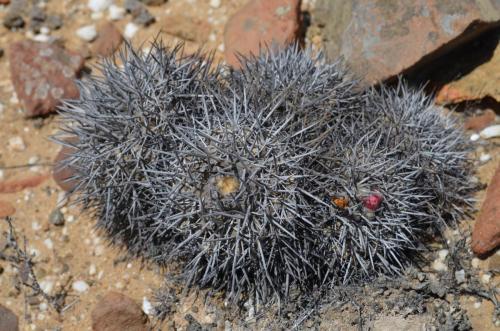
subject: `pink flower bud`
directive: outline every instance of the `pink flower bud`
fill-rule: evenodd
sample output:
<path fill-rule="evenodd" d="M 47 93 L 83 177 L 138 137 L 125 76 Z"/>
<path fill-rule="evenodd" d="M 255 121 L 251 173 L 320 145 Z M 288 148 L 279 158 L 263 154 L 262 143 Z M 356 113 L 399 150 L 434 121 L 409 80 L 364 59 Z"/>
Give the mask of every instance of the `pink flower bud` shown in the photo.
<path fill-rule="evenodd" d="M 362 202 L 364 207 L 371 211 L 375 211 L 379 208 L 381 203 L 383 200 L 383 196 L 379 193 L 373 193 L 363 198 Z"/>

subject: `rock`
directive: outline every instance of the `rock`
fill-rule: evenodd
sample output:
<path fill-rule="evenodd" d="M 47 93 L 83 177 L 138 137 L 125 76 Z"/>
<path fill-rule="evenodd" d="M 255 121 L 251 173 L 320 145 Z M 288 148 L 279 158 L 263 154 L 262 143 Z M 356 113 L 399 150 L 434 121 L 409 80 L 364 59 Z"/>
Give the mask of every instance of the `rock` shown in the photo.
<path fill-rule="evenodd" d="M 226 61 L 230 66 L 239 67 L 239 62 L 237 58 L 237 54 L 249 55 L 250 54 L 259 54 L 259 46 L 275 46 L 282 47 L 297 40 L 300 32 L 300 0 L 257 0 L 250 1 L 230 18 L 226 25 L 224 34 L 225 52 Z"/>
<path fill-rule="evenodd" d="M 13 193 L 21 191 L 27 188 L 32 188 L 37 186 L 44 182 L 48 178 L 48 174 L 41 174 L 39 175 L 28 176 L 20 179 L 15 179 L 7 181 L 0 181 L 0 193 Z"/>
<path fill-rule="evenodd" d="M 87 5 L 91 11 L 96 12 L 101 12 L 108 9 L 108 7 L 112 5 L 113 1 L 111 0 L 89 0 Z"/>
<path fill-rule="evenodd" d="M 109 13 L 108 18 L 111 20 L 118 20 L 123 19 L 126 11 L 124 8 L 115 5 L 111 5 L 109 8 Z"/>
<path fill-rule="evenodd" d="M 93 54 L 100 56 L 106 57 L 112 55 L 120 46 L 123 41 L 123 37 L 120 32 L 113 23 L 107 22 L 99 27 L 99 32 L 97 38 L 93 44 L 91 49 Z"/>
<path fill-rule="evenodd" d="M 22 28 L 25 24 L 25 22 L 23 18 L 20 13 L 10 11 L 4 16 L 3 20 L 3 24 L 6 28 L 10 29 L 17 28 Z"/>
<path fill-rule="evenodd" d="M 22 102 L 26 111 L 26 116 L 31 117 L 55 112 L 56 108 L 60 103 L 62 99 L 73 99 L 79 97 L 79 90 L 74 80 L 83 67 L 84 61 L 82 57 L 74 53 L 65 50 L 54 44 L 37 43 L 29 40 L 16 42 L 11 45 L 9 57 L 12 82 L 18 97 Z"/>
<path fill-rule="evenodd" d="M 10 2 L 10 0 L 0 0 L 0 5 L 8 5 Z"/>
<path fill-rule="evenodd" d="M 466 280 L 465 273 L 464 269 L 462 269 L 458 271 L 455 271 L 455 278 L 457 283 L 460 284 L 465 283 Z"/>
<path fill-rule="evenodd" d="M 14 215 L 16 211 L 15 207 L 10 203 L 6 201 L 0 200 L 0 218 L 3 218 Z"/>
<path fill-rule="evenodd" d="M 33 6 L 31 11 L 30 18 L 30 29 L 35 32 L 38 33 L 43 24 L 46 20 L 47 16 L 44 10 L 41 8 L 37 6 Z"/>
<path fill-rule="evenodd" d="M 58 15 L 48 15 L 46 22 L 48 28 L 49 28 L 52 30 L 57 30 L 61 28 L 63 24 L 63 20 L 62 16 Z"/>
<path fill-rule="evenodd" d="M 88 291 L 89 287 L 89 286 L 85 281 L 80 280 L 73 282 L 72 287 L 72 289 L 77 292 L 82 293 Z"/>
<path fill-rule="evenodd" d="M 49 216 L 49 223 L 56 226 L 63 226 L 65 222 L 64 214 L 61 212 L 59 208 L 53 210 Z"/>
<path fill-rule="evenodd" d="M 497 248 L 500 244 L 500 174 L 500 165 L 499 165 L 487 189 L 485 198 L 475 224 L 472 235 L 472 243 L 471 243 L 473 252 L 478 255 L 484 255 Z"/>
<path fill-rule="evenodd" d="M 131 14 L 133 18 L 135 23 L 147 26 L 155 22 L 155 18 L 150 13 L 144 5 L 137 0 L 125 0 L 124 4 L 125 10 Z"/>
<path fill-rule="evenodd" d="M 494 125 L 490 126 L 485 128 L 486 129 L 481 130 L 480 135 L 481 138 L 486 139 L 498 137 L 500 137 L 500 125 Z"/>
<path fill-rule="evenodd" d="M 3 18 L 3 24 L 6 28 L 11 29 L 18 28 L 22 28 L 25 24 L 23 17 L 27 12 L 26 12 L 29 5 L 26 0 L 13 0 L 11 5 L 10 5 L 9 9 Z"/>
<path fill-rule="evenodd" d="M 150 329 L 148 318 L 146 314 L 142 311 L 140 306 L 130 298 L 118 292 L 108 292 L 96 305 L 92 311 L 91 315 L 92 319 L 92 327 L 93 331 L 119 331 L 123 330 L 136 331 L 145 331 Z"/>
<path fill-rule="evenodd" d="M 131 22 L 130 22 L 126 24 L 124 31 L 124 37 L 128 39 L 132 39 L 138 31 L 139 30 L 139 26 Z"/>
<path fill-rule="evenodd" d="M 143 11 L 142 9 L 138 15 L 134 17 L 134 22 L 141 25 L 146 26 L 147 26 L 155 22 L 155 17 L 151 15 L 149 11 L 148 11 L 145 7 Z"/>
<path fill-rule="evenodd" d="M 491 109 L 487 109 L 483 114 L 476 116 L 470 117 L 466 119 L 464 125 L 464 129 L 469 130 L 480 131 L 485 128 L 489 125 L 495 122 L 496 116 L 495 112 Z"/>
<path fill-rule="evenodd" d="M 18 318 L 11 310 L 4 306 L 0 304 L 0 330 L 3 331 L 19 331 Z"/>
<path fill-rule="evenodd" d="M 8 143 L 7 146 L 10 151 L 14 151 L 19 152 L 24 151 L 26 148 L 26 146 L 23 139 L 19 136 L 15 136 L 8 139 Z"/>
<path fill-rule="evenodd" d="M 218 8 L 221 6 L 221 0 L 210 0 L 209 5 L 213 8 L 217 9 Z"/>
<path fill-rule="evenodd" d="M 76 31 L 76 35 L 83 40 L 89 42 L 91 42 L 95 40 L 97 36 L 97 31 L 95 26 L 93 25 L 88 25 L 80 28 Z"/>
<path fill-rule="evenodd" d="M 500 102 L 500 84 L 497 83 L 500 81 L 500 45 L 498 45 L 494 51 L 492 56 L 489 60 L 473 69 L 473 70 L 462 77 L 447 84 L 441 88 L 436 97 L 436 103 L 443 104 L 449 104 L 482 99 L 486 97 L 490 97 L 496 100 L 496 102 Z M 500 29 L 497 29 L 497 41 Z"/>
<path fill-rule="evenodd" d="M 54 160 L 53 177 L 55 181 L 63 190 L 67 191 L 71 191 L 77 186 L 77 181 L 70 179 L 75 173 L 74 169 L 69 166 L 65 166 L 63 161 L 75 150 L 69 145 L 64 145 Z M 74 143 L 76 139 L 69 139 L 68 144 Z"/>
<path fill-rule="evenodd" d="M 486 7 L 479 1 L 460 0 L 448 1 L 417 1 L 327 0 L 318 0 L 312 13 L 312 26 L 321 29 L 325 49 L 328 56 L 333 59 L 342 56 L 357 75 L 365 78 L 366 83 L 370 84 L 395 76 L 422 60 L 422 64 L 426 63 L 445 54 L 451 49 L 468 42 L 483 33 L 495 27 L 500 16 L 500 1 L 490 1 Z"/>
<path fill-rule="evenodd" d="M 143 6 L 138 0 L 125 0 L 123 4 L 126 11 L 127 12 L 132 14 L 132 16 L 137 15 L 140 10 Z"/>
<path fill-rule="evenodd" d="M 190 41 L 197 42 L 201 44 L 208 41 L 211 30 L 210 25 L 206 22 L 190 16 L 186 14 L 179 14 L 165 17 L 160 23 L 163 31 L 169 34 L 185 40 Z"/>

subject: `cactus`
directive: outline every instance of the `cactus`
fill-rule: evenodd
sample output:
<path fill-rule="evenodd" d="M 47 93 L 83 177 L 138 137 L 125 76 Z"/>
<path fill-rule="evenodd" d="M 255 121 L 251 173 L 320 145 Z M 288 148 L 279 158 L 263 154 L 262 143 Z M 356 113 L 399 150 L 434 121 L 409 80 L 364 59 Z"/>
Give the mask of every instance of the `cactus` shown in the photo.
<path fill-rule="evenodd" d="M 61 165 L 75 168 L 77 202 L 97 217 L 97 226 L 105 232 L 112 242 L 124 246 L 132 254 L 163 264 L 173 261 L 180 263 L 185 284 L 225 290 L 227 297 L 236 300 L 243 294 L 254 295 L 261 302 L 275 296 L 286 299 L 291 290 L 307 290 L 320 285 L 358 283 L 380 275 L 400 274 L 421 248 L 423 234 L 463 216 L 470 206 L 470 173 L 469 148 L 455 120 L 438 108 L 420 91 L 413 91 L 401 83 L 396 89 L 385 88 L 362 90 L 340 62 L 328 64 L 323 56 L 294 46 L 280 51 L 268 51 L 254 57 L 242 58 L 242 69 L 236 71 L 213 65 L 212 58 L 201 55 L 184 56 L 181 47 L 168 49 L 155 42 L 150 52 L 144 54 L 128 46 L 120 54 L 120 66 L 113 60 L 106 60 L 101 67 L 103 78 L 94 77 L 82 82 L 80 99 L 66 102 L 62 108 L 63 131 L 57 140 L 64 143 L 69 137 L 76 151 Z"/>

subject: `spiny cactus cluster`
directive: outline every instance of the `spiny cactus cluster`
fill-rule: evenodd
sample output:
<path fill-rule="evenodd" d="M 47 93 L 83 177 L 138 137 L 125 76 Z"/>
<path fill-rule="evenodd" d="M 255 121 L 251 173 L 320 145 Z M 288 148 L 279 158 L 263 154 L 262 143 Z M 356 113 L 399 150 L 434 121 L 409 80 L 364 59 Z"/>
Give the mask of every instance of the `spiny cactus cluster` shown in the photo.
<path fill-rule="evenodd" d="M 185 283 L 225 291 L 228 298 L 237 299 L 243 294 L 255 295 L 261 302 L 275 296 L 286 298 L 291 290 L 306 290 L 319 286 L 353 283 L 371 279 L 381 274 L 392 275 L 401 273 L 421 247 L 421 234 L 461 217 L 469 209 L 471 190 L 469 148 L 455 120 L 438 108 L 420 91 L 414 91 L 401 84 L 396 88 L 361 89 L 340 63 L 327 63 L 322 55 L 294 47 L 242 59 L 242 69 L 235 71 L 213 64 L 212 58 L 198 54 L 191 56 L 183 55 L 181 47 L 169 49 L 156 42 L 148 52 L 135 51 L 128 45 L 116 59 L 105 60 L 101 65 L 102 76 L 81 81 L 81 97 L 62 106 L 63 130 L 57 139 L 67 145 L 69 140 L 76 150 L 62 165 L 75 169 L 76 194 L 82 206 L 96 215 L 98 227 L 107 233 L 112 242 L 125 246 L 130 253 L 164 264 L 174 260 L 181 264 Z"/>

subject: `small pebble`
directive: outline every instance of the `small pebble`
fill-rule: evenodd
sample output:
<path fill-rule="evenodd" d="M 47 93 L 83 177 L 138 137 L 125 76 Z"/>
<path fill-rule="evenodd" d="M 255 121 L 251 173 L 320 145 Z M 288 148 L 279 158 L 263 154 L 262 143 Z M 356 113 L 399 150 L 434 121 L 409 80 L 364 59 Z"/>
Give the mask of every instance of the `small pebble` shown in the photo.
<path fill-rule="evenodd" d="M 73 290 L 74 290 L 80 293 L 86 292 L 89 288 L 89 285 L 84 281 L 81 280 L 73 282 L 72 286 Z"/>
<path fill-rule="evenodd" d="M 18 104 L 19 102 L 19 100 L 16 94 L 14 92 L 11 96 L 11 98 L 9 100 L 10 103 L 13 104 Z"/>
<path fill-rule="evenodd" d="M 49 222 L 54 225 L 56 226 L 60 226 L 64 225 L 65 221 L 64 216 L 60 209 L 54 209 L 49 216 Z"/>
<path fill-rule="evenodd" d="M 92 276 L 96 274 L 97 272 L 96 266 L 93 264 L 91 264 L 89 268 L 89 273 L 88 271 L 89 275 L 91 275 Z"/>
<path fill-rule="evenodd" d="M 38 231 L 42 229 L 42 226 L 37 222 L 32 222 L 32 230 L 34 231 Z"/>
<path fill-rule="evenodd" d="M 94 41 L 97 36 L 97 33 L 96 28 L 94 25 L 89 25 L 79 28 L 76 32 L 77 36 L 83 40 L 84 40 L 88 42 Z"/>
<path fill-rule="evenodd" d="M 108 18 L 111 20 L 119 20 L 124 18 L 126 12 L 124 8 L 114 5 L 112 5 L 109 7 L 109 11 Z"/>
<path fill-rule="evenodd" d="M 45 293 L 50 294 L 51 294 L 54 287 L 54 283 L 52 280 L 46 279 L 39 282 L 40 287 Z"/>
<path fill-rule="evenodd" d="M 23 139 L 21 137 L 17 136 L 15 137 L 13 137 L 9 138 L 8 143 L 8 148 L 13 151 L 19 151 L 17 152 L 24 151 L 26 148 L 26 146 Z"/>
<path fill-rule="evenodd" d="M 4 171 L 0 169 L 0 180 L 3 180 L 5 176 Z"/>
<path fill-rule="evenodd" d="M 105 249 L 103 245 L 99 245 L 94 248 L 94 252 L 95 256 L 100 256 L 104 254 Z"/>
<path fill-rule="evenodd" d="M 123 290 L 125 287 L 124 283 L 123 283 L 119 281 L 120 282 L 115 283 L 115 288 L 117 288 L 119 290 Z"/>
<path fill-rule="evenodd" d="M 455 277 L 458 284 L 461 284 L 465 282 L 465 272 L 462 268 L 461 270 L 455 272 Z"/>
<path fill-rule="evenodd" d="M 497 137 L 500 137 L 500 125 L 492 125 L 494 126 L 490 126 L 482 130 L 479 135 L 483 138 L 486 139 Z"/>
<path fill-rule="evenodd" d="M 40 302 L 39 309 L 42 311 L 47 311 L 48 307 L 48 304 L 44 302 L 42 302 L 41 304 Z"/>
<path fill-rule="evenodd" d="M 75 220 L 75 216 L 73 215 L 69 215 L 66 217 L 66 221 L 69 223 L 73 223 Z"/>
<path fill-rule="evenodd" d="M 481 302 L 475 302 L 474 304 L 474 308 L 477 309 L 479 309 L 481 306 Z"/>
<path fill-rule="evenodd" d="M 132 39 L 139 29 L 139 26 L 131 22 L 126 24 L 124 32 L 124 37 L 127 39 Z"/>
<path fill-rule="evenodd" d="M 479 140 L 480 136 L 479 134 L 475 133 L 471 135 L 470 138 L 471 141 L 475 141 Z"/>
<path fill-rule="evenodd" d="M 438 252 L 439 259 L 444 260 L 445 260 L 449 253 L 450 252 L 446 249 L 443 249 Z"/>
<path fill-rule="evenodd" d="M 221 4 L 221 0 L 210 0 L 210 6 L 213 8 L 219 8 Z"/>
<path fill-rule="evenodd" d="M 50 250 L 52 250 L 54 247 L 54 245 L 51 239 L 49 238 L 48 238 L 44 240 L 44 245 Z"/>
<path fill-rule="evenodd" d="M 481 154 L 479 160 L 481 161 L 479 162 L 485 163 L 489 161 L 490 159 L 491 161 L 491 155 L 489 154 Z"/>
<path fill-rule="evenodd" d="M 153 307 L 151 303 L 150 303 L 146 297 L 143 297 L 142 308 L 143 312 L 148 315 L 151 315 L 153 312 Z"/>
<path fill-rule="evenodd" d="M 40 34 L 45 35 L 49 35 L 51 31 L 50 32 L 50 28 L 44 26 L 40 28 Z"/>
<path fill-rule="evenodd" d="M 113 1 L 111 0 L 89 0 L 87 6 L 94 12 L 100 12 L 105 10 L 112 5 Z"/>
<path fill-rule="evenodd" d="M 478 258 L 473 258 L 471 262 L 472 267 L 477 268 L 479 267 L 480 261 Z"/>
<path fill-rule="evenodd" d="M 482 283 L 484 284 L 488 284 L 490 282 L 491 278 L 491 274 L 483 274 L 481 278 Z"/>
<path fill-rule="evenodd" d="M 443 271 L 447 271 L 448 269 L 447 265 L 442 261 L 442 260 L 438 259 L 433 262 L 432 267 L 434 270 L 439 272 Z"/>
<path fill-rule="evenodd" d="M 91 15 L 91 19 L 95 21 L 100 20 L 103 16 L 103 12 L 93 12 Z"/>

